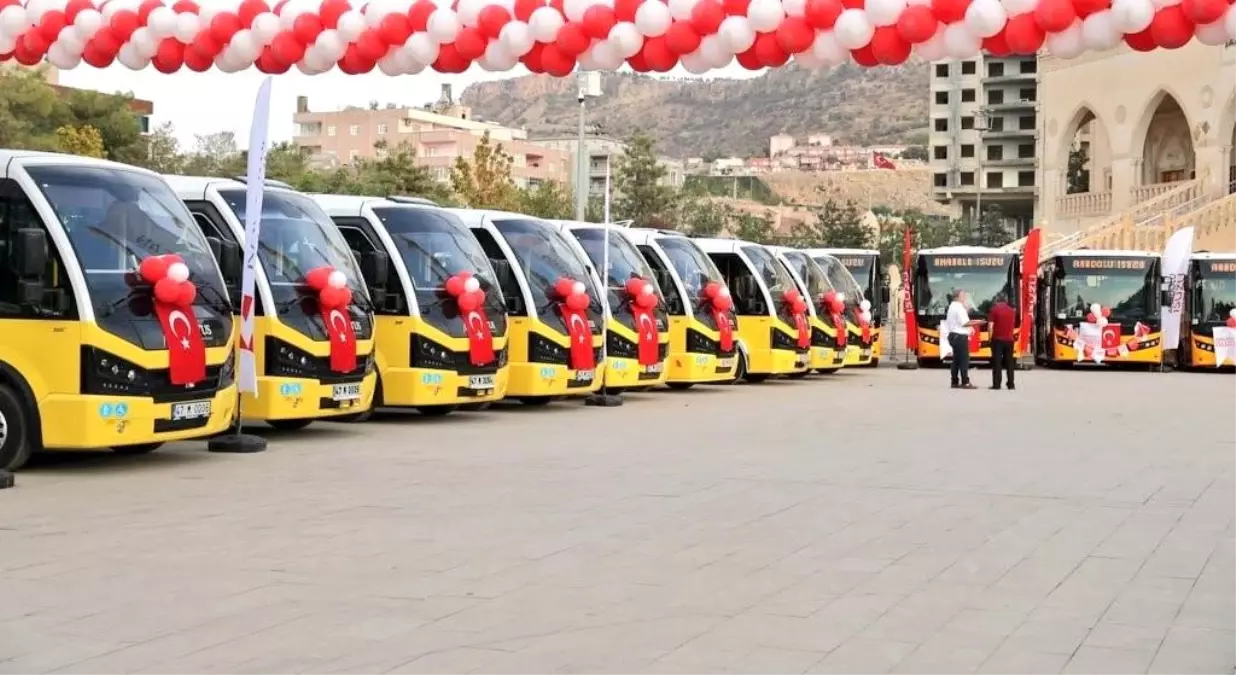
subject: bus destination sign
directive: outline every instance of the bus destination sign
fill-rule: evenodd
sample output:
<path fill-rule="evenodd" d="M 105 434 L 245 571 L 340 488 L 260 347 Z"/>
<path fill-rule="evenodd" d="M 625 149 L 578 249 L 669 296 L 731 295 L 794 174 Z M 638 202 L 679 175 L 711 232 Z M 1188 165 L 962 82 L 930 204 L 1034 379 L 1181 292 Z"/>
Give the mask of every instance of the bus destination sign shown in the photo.
<path fill-rule="evenodd" d="M 1076 271 L 1144 271 L 1149 269 L 1150 258 L 1119 258 L 1113 257 L 1087 258 L 1068 257 L 1064 259 L 1066 268 Z"/>
<path fill-rule="evenodd" d="M 1007 266 L 1012 256 L 964 256 L 950 255 L 948 256 L 931 257 L 927 259 L 927 265 L 938 268 L 995 268 Z"/>
<path fill-rule="evenodd" d="M 867 267 L 871 264 L 873 258 L 865 257 L 839 257 L 838 259 L 844 267 L 851 269 L 855 269 Z"/>
<path fill-rule="evenodd" d="M 1203 274 L 1219 274 L 1236 273 L 1236 261 L 1202 261 Z"/>

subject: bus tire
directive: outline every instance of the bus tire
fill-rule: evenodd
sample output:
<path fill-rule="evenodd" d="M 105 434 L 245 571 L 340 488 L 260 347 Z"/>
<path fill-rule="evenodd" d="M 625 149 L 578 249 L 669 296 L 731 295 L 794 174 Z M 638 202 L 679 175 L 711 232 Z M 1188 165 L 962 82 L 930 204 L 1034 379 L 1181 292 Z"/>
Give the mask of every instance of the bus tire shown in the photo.
<path fill-rule="evenodd" d="M 458 409 L 458 405 L 435 405 L 433 406 L 419 406 L 417 409 L 422 416 L 429 417 L 442 417 L 454 412 Z"/>
<path fill-rule="evenodd" d="M 768 374 L 761 374 L 745 373 L 744 378 L 745 382 L 754 384 L 757 383 L 762 383 L 768 379 Z"/>
<path fill-rule="evenodd" d="M 34 451 L 35 445 L 31 432 L 31 420 L 22 399 L 14 388 L 6 384 L 0 386 L 0 470 L 16 471 L 26 463 Z"/>
<path fill-rule="evenodd" d="M 553 401 L 554 397 L 520 397 L 518 400 L 526 406 L 539 407 L 547 405 Z"/>
<path fill-rule="evenodd" d="M 695 383 L 685 382 L 667 382 L 666 385 L 670 390 L 684 391 L 689 389 L 693 387 Z"/>
<path fill-rule="evenodd" d="M 832 374 L 836 373 L 841 369 L 837 368 L 819 368 L 821 369 L 816 369 L 815 373 L 822 374 Z"/>
<path fill-rule="evenodd" d="M 362 423 L 371 419 L 376 409 L 376 405 L 362 412 L 336 417 L 328 419 L 329 421 L 347 423 Z"/>
<path fill-rule="evenodd" d="M 152 442 L 150 443 L 145 443 L 121 446 L 114 446 L 110 449 L 116 454 L 121 455 L 142 455 L 151 453 L 163 446 L 164 442 Z"/>
<path fill-rule="evenodd" d="M 487 410 L 492 406 L 492 402 L 482 402 L 476 403 L 463 404 L 459 406 L 459 410 L 470 411 L 483 411 Z"/>
<path fill-rule="evenodd" d="M 868 367 L 879 367 L 880 362 L 880 358 L 873 358 L 870 363 Z"/>
<path fill-rule="evenodd" d="M 309 419 L 283 419 L 279 420 L 267 420 L 267 424 L 276 430 L 285 431 L 293 431 L 302 429 L 310 425 L 313 420 Z"/>
<path fill-rule="evenodd" d="M 787 374 L 786 376 L 788 379 L 797 380 L 806 378 L 809 374 L 809 371 L 804 371 L 802 372 L 798 372 Z"/>

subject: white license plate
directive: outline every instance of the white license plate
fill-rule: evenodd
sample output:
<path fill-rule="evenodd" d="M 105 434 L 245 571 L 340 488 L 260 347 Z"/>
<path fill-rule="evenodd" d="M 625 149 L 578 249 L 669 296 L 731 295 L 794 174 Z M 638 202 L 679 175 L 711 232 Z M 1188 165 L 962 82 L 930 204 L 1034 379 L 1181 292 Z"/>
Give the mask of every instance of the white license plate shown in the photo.
<path fill-rule="evenodd" d="M 731 368 L 735 366 L 736 361 L 735 357 L 730 357 L 728 358 L 724 358 L 719 360 L 719 368 Z"/>
<path fill-rule="evenodd" d="M 657 363 L 655 364 L 651 364 L 644 367 L 644 372 L 650 374 L 658 374 L 662 372 L 664 367 L 662 363 Z"/>
<path fill-rule="evenodd" d="M 468 385 L 468 389 L 479 390 L 493 389 L 495 386 L 495 379 L 494 375 L 475 375 L 469 376 Z"/>
<path fill-rule="evenodd" d="M 579 382 L 589 382 L 593 381 L 595 374 L 595 370 L 582 370 L 576 372 L 574 379 Z"/>
<path fill-rule="evenodd" d="M 197 401 L 175 404 L 171 408 L 171 417 L 172 421 L 190 420 L 208 417 L 211 413 L 211 401 Z"/>
<path fill-rule="evenodd" d="M 361 397 L 361 383 L 355 383 L 353 384 L 341 384 L 333 385 L 332 394 L 332 399 L 336 401 L 355 400 Z"/>

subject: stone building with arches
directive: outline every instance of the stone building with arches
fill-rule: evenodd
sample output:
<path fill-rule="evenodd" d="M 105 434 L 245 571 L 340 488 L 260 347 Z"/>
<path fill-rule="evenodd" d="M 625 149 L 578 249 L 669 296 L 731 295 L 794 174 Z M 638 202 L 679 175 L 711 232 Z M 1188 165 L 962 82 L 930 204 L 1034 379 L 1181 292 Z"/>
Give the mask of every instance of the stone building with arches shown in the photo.
<path fill-rule="evenodd" d="M 1168 192 L 1194 187 L 1216 197 L 1236 190 L 1236 43 L 1212 47 L 1194 41 L 1180 49 L 1138 53 L 1124 46 L 1106 52 L 1088 53 L 1071 60 L 1042 56 L 1039 65 L 1039 193 L 1037 217 L 1054 233 L 1067 234 L 1121 214 Z"/>

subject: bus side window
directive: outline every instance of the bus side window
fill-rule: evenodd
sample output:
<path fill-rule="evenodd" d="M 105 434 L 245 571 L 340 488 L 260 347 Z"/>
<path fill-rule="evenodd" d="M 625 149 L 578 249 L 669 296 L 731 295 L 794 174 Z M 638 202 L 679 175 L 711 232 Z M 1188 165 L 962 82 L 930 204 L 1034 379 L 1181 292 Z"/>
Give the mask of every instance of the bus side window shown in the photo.
<path fill-rule="evenodd" d="M 672 315 L 680 315 L 685 314 L 685 308 L 683 300 L 673 279 L 672 273 L 667 269 L 660 258 L 651 247 L 642 245 L 638 248 L 646 261 L 650 266 L 666 300 L 666 311 Z"/>
<path fill-rule="evenodd" d="M 226 225 L 222 225 L 215 219 L 223 217 L 206 201 L 186 201 L 185 203 L 204 237 L 217 239 L 224 242 L 235 240 L 230 230 Z M 239 301 L 242 291 L 238 280 L 230 282 L 235 285 L 228 286 L 227 290 L 238 312 L 239 309 Z M 256 315 L 261 316 L 267 314 L 260 300 L 256 304 Z"/>
<path fill-rule="evenodd" d="M 742 315 L 762 315 L 768 313 L 760 285 L 748 266 L 738 255 L 731 253 L 710 253 L 709 255 L 722 272 L 733 295 L 735 313 Z"/>
<path fill-rule="evenodd" d="M 508 314 L 515 316 L 527 316 L 527 309 L 525 305 L 523 295 L 509 262 L 499 245 L 489 232 L 482 229 L 469 229 L 480 244 L 496 273 Z"/>
<path fill-rule="evenodd" d="M 367 223 L 362 219 L 333 218 L 342 236 L 347 243 L 358 266 L 360 262 L 360 256 L 366 253 L 383 250 L 373 242 L 365 231 L 360 226 Z M 373 308 L 376 314 L 405 314 L 407 310 L 407 302 L 404 296 L 401 279 L 392 266 L 388 276 L 382 306 Z"/>
<path fill-rule="evenodd" d="M 9 264 L 10 254 L 13 248 L 17 230 L 27 228 L 46 229 L 31 204 L 16 184 L 6 180 L 0 180 L 0 318 L 71 320 L 77 318 L 77 310 L 72 287 L 56 247 L 49 234 L 47 240 L 48 253 L 47 264 L 42 281 L 44 289 L 42 300 L 38 305 L 22 305 L 18 296 L 18 278 Z"/>

